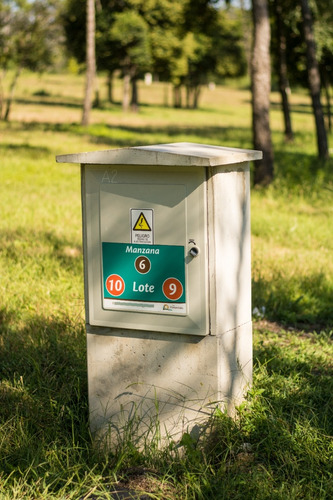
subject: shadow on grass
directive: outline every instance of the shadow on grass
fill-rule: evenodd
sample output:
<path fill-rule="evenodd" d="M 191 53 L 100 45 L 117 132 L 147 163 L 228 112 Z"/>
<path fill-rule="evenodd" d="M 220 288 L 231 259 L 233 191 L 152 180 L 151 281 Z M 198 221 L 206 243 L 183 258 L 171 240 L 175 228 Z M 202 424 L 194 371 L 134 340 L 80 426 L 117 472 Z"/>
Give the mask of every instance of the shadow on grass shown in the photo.
<path fill-rule="evenodd" d="M 26 143 L 22 144 L 3 143 L 1 144 L 0 145 L 0 153 L 2 150 L 4 155 L 4 152 L 14 152 L 14 153 L 18 152 L 21 154 L 26 154 L 30 156 L 28 157 L 34 157 L 38 158 L 42 155 L 47 154 L 50 152 L 50 148 L 38 146 L 33 146 L 29 144 Z"/>
<path fill-rule="evenodd" d="M 309 115 L 313 115 L 313 110 L 311 104 L 301 103 L 297 103 L 299 104 L 292 104 L 290 107 L 291 113 L 305 114 Z M 281 102 L 275 101 L 271 101 L 271 109 L 280 111 L 282 109 L 281 104 Z"/>
<path fill-rule="evenodd" d="M 35 94 L 36 98 L 28 99 L 19 98 L 15 99 L 15 103 L 23 105 L 36 105 L 41 106 L 62 107 L 76 109 L 82 109 L 83 104 L 83 100 L 72 101 L 74 100 L 64 100 L 60 95 L 57 101 L 57 96 Z M 195 113 L 200 112 L 216 114 L 216 110 L 213 106 L 211 107 L 199 106 L 197 109 L 188 107 L 176 108 L 170 104 L 165 104 L 161 99 L 161 102 L 152 103 L 142 102 L 139 103 L 137 112 L 133 112 L 129 111 L 133 116 L 137 116 L 141 109 L 152 109 L 171 110 L 175 113 L 180 112 L 191 112 Z M 100 111 L 107 113 L 111 112 L 115 110 L 122 112 L 122 101 L 118 100 L 113 100 L 112 102 L 106 101 L 101 101 L 99 105 L 93 104 L 93 110 Z M 246 97 L 242 100 L 246 104 L 250 104 L 250 102 Z M 275 104 L 279 107 L 278 103 Z"/>
<path fill-rule="evenodd" d="M 255 363 L 253 388 L 250 390 L 248 400 L 239 408 L 237 418 L 233 420 L 225 415 L 217 415 L 214 420 L 213 433 L 202 443 L 211 468 L 211 478 L 203 486 L 202 498 L 236 499 L 247 498 L 265 499 L 306 498 L 330 499 L 333 490 L 332 471 L 333 450 L 331 444 L 333 429 L 333 415 L 331 410 L 333 402 L 333 368 L 329 353 L 333 351 L 330 338 L 296 332 L 290 332 L 280 329 L 277 335 L 270 332 L 270 324 L 266 324 L 256 335 L 254 353 Z"/>
<path fill-rule="evenodd" d="M 283 186 L 291 192 L 302 193 L 307 192 L 314 196 L 319 189 L 332 187 L 332 177 L 333 159 L 323 160 L 314 155 L 300 153 L 300 152 L 278 150 L 275 154 L 275 174 L 276 178 L 274 184 L 276 187 Z"/>
<path fill-rule="evenodd" d="M 85 127 L 78 124 L 47 123 L 31 122 L 19 124 L 19 128 L 26 130 L 36 130 L 41 131 L 64 132 L 79 136 L 85 136 L 89 135 L 92 143 L 98 144 L 100 143 L 118 147 L 129 147 L 147 144 L 159 143 L 161 139 L 165 142 L 174 142 L 176 137 L 176 142 L 184 141 L 212 143 L 229 145 L 234 147 L 249 148 L 251 143 L 251 130 L 247 127 L 224 127 L 204 125 L 197 126 L 183 125 L 170 125 L 162 126 L 146 125 L 138 126 L 118 125 L 96 124 Z"/>
<path fill-rule="evenodd" d="M 119 147 L 130 147 L 149 144 L 176 142 L 192 142 L 205 143 L 243 148 L 249 148 L 251 139 L 249 128 L 233 127 L 197 126 L 171 125 L 173 126 L 144 126 L 140 127 L 130 126 L 106 126 L 100 129 L 89 130 L 90 134 L 91 142 L 97 144 L 101 143 Z"/>
<path fill-rule="evenodd" d="M 34 316 L 21 327 L 15 326 L 16 311 L 1 309 L 0 314 L 0 428 L 1 432 L 0 469 L 5 474 L 13 473 L 18 476 L 30 470 L 34 464 L 41 467 L 40 475 L 44 466 L 51 467 L 48 457 L 54 447 L 59 449 L 68 447 L 85 446 L 90 440 L 88 426 L 87 395 L 87 384 L 84 328 L 82 324 L 75 324 L 72 319 L 65 316 L 60 318 Z"/>
<path fill-rule="evenodd" d="M 289 277 L 276 273 L 269 281 L 260 276 L 253 279 L 252 283 L 253 305 L 259 309 L 259 314 L 265 306 L 265 317 L 270 320 L 281 322 L 286 325 L 291 325 L 311 331 L 332 330 L 333 326 L 333 311 L 332 306 L 333 286 L 324 273 L 319 272 L 306 276 Z"/>
<path fill-rule="evenodd" d="M 82 109 L 82 104 L 81 100 L 74 102 L 71 100 L 66 101 L 59 99 L 59 101 L 50 98 L 46 97 L 42 99 L 15 99 L 15 103 L 19 104 L 28 105 L 53 106 L 51 107 L 64 107 L 74 109 Z"/>
<path fill-rule="evenodd" d="M 23 105 L 51 106 L 54 107 L 64 107 L 74 109 L 82 109 L 82 100 L 65 99 L 61 96 L 51 95 L 40 93 L 36 93 L 34 98 L 16 98 L 15 103 Z M 197 112 L 216 113 L 216 109 L 213 107 L 207 107 L 201 105 L 196 109 L 184 107 L 180 108 L 176 108 L 170 104 L 165 104 L 161 99 L 161 102 L 154 103 L 140 102 L 138 108 L 139 110 L 152 108 L 153 109 L 159 108 L 163 110 L 171 110 L 176 113 L 184 111 L 196 113 Z M 111 102 L 103 101 L 97 106 L 93 105 L 93 109 L 106 112 L 107 113 L 111 111 L 115 108 L 121 111 L 122 109 L 122 101 L 116 100 Z M 295 104 L 291 104 L 290 108 L 292 113 L 313 115 L 313 112 L 311 104 L 303 103 L 299 103 Z M 270 105 L 272 110 L 281 110 L 281 102 L 277 101 L 271 101 Z M 251 105 L 251 101 L 246 97 L 244 97 L 243 102 L 244 104 Z M 137 113 L 133 113 L 134 117 Z"/>
<path fill-rule="evenodd" d="M 22 284 L 17 278 L 16 287 L 20 300 L 5 300 L 9 305 L 0 307 L 0 478 L 11 476 L 10 486 L 24 477 L 27 484 L 34 484 L 39 477 L 44 477 L 46 482 L 52 488 L 59 489 L 71 476 L 73 469 L 83 466 L 87 471 L 87 463 L 92 455 L 88 418 L 86 352 L 85 330 L 83 321 L 76 315 L 72 317 L 66 312 L 44 315 L 33 312 L 38 308 L 38 300 L 43 301 L 43 288 L 46 283 L 55 283 L 56 279 L 71 280 L 74 274 L 82 273 L 82 250 L 72 242 L 51 232 L 34 231 L 23 227 L 12 231 L 2 231 L 0 235 L 2 267 L 8 270 L 9 276 L 3 276 L 4 287 L 10 278 L 21 274 L 23 268 L 30 271 Z M 41 309 L 45 311 L 45 306 L 41 304 Z M 59 294 L 59 301 L 64 298 Z M 35 293 L 34 286 L 38 288 Z"/>
<path fill-rule="evenodd" d="M 66 271 L 70 273 L 77 273 L 82 272 L 82 248 L 68 238 L 57 236 L 54 232 L 48 231 L 32 231 L 24 227 L 13 230 L 0 230 L 1 256 L 6 266 L 10 267 L 12 264 L 25 264 L 27 268 L 33 263 L 41 266 L 40 272 L 42 280 L 44 278 L 45 270 L 51 263 L 51 261 L 55 261 L 62 271 Z"/>

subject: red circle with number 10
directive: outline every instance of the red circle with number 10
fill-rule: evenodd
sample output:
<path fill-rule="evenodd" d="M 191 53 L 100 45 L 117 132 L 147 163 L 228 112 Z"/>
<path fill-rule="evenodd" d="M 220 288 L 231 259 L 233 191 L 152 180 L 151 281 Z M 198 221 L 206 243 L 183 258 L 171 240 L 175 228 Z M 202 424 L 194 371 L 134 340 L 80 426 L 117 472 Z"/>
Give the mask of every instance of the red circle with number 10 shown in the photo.
<path fill-rule="evenodd" d="M 174 301 L 179 299 L 182 296 L 183 292 L 183 288 L 182 284 L 178 279 L 174 278 L 169 278 L 164 281 L 162 288 L 164 296 L 167 298 Z"/>
<path fill-rule="evenodd" d="M 119 296 L 124 292 L 125 288 L 125 283 L 122 277 L 116 274 L 112 274 L 107 278 L 106 283 L 106 288 L 110 295 L 115 296 Z"/>

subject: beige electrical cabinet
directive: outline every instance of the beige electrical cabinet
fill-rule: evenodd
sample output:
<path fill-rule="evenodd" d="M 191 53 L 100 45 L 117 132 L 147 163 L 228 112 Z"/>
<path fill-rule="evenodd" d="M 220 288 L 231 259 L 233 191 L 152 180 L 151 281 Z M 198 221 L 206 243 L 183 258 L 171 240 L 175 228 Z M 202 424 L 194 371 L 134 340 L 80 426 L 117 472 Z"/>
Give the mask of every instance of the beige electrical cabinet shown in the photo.
<path fill-rule="evenodd" d="M 92 429 L 100 434 L 119 422 L 119 410 L 129 418 L 133 404 L 141 406 L 146 419 L 154 410 L 156 400 L 163 402 L 163 411 L 159 410 L 159 417 L 167 431 L 184 429 L 202 413 L 202 408 L 217 401 L 235 404 L 240 400 L 251 378 L 252 366 L 250 207 L 250 177 L 249 162 L 262 157 L 262 152 L 189 143 L 173 143 L 57 156 L 57 162 L 81 163 L 86 321 L 87 325 L 89 393 Z M 182 413 L 181 425 L 174 421 Z M 137 390 L 129 392 L 126 388 L 135 386 Z"/>
<path fill-rule="evenodd" d="M 144 167 L 129 165 L 86 165 L 82 171 L 84 191 L 82 196 L 85 234 L 85 261 L 87 312 L 87 321 L 89 325 L 202 335 L 209 333 L 208 306 L 207 223 L 205 173 L 203 169 L 158 165 L 148 165 Z M 196 249 L 200 249 L 198 255 L 192 256 Z M 113 161 L 111 153 L 108 161 Z"/>

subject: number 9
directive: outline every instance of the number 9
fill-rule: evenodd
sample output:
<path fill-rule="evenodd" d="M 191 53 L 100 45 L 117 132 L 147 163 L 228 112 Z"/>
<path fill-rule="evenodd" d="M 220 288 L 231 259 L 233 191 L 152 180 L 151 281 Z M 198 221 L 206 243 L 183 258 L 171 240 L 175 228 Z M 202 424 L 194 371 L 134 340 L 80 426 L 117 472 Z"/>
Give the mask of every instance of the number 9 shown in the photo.
<path fill-rule="evenodd" d="M 162 289 L 164 295 L 167 299 L 175 301 L 181 298 L 183 294 L 183 286 L 181 282 L 177 279 L 175 278 L 169 278 L 165 280 L 163 284 Z"/>

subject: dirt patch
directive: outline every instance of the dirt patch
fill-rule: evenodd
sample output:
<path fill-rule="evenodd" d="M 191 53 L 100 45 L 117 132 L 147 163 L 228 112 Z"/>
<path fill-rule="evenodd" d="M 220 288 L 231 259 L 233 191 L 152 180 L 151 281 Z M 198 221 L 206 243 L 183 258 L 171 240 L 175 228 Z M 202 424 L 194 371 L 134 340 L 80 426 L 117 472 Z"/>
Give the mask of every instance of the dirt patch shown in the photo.
<path fill-rule="evenodd" d="M 149 500 L 152 498 L 162 498 L 165 500 L 178 498 L 177 488 L 167 481 L 157 472 L 153 470 L 138 467 L 134 467 L 121 472 L 124 477 L 125 478 L 108 488 L 107 498 L 111 500 Z M 99 500 L 105 497 L 98 496 L 96 490 L 79 499 L 81 500 Z"/>

